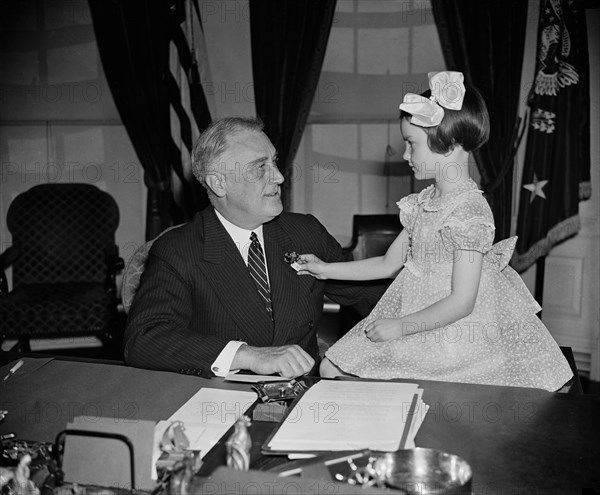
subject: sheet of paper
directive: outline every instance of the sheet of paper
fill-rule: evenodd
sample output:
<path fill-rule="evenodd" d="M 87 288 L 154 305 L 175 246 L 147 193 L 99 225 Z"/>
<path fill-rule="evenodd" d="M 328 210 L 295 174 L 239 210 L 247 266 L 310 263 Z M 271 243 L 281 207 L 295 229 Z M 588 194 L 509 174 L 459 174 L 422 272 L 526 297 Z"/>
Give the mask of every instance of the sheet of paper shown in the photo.
<path fill-rule="evenodd" d="M 202 388 L 173 414 L 168 420 L 157 422 L 154 432 L 153 458 L 152 462 L 153 468 L 160 454 L 160 442 L 164 432 L 173 421 L 183 421 L 185 428 L 185 433 L 190 442 L 189 450 L 200 450 L 203 458 L 235 422 L 257 400 L 257 394 L 253 392 L 224 390 L 209 388 Z M 154 479 L 156 479 L 156 471 L 154 470 Z"/>
<path fill-rule="evenodd" d="M 411 426 L 416 415 L 410 415 L 411 408 L 417 413 L 421 394 L 416 384 L 388 382 L 381 382 L 322 380 L 310 388 L 296 405 L 267 446 L 269 450 L 289 452 L 358 450 L 369 448 L 374 450 L 389 451 L 397 450 L 403 437 L 406 443 L 413 442 L 415 430 Z"/>
<path fill-rule="evenodd" d="M 251 375 L 234 373 L 230 373 L 225 377 L 225 381 L 229 381 L 249 383 L 255 383 L 263 381 L 264 382 L 279 381 L 286 380 L 282 376 L 264 375 Z"/>
<path fill-rule="evenodd" d="M 308 459 L 313 458 L 317 456 L 316 454 L 300 453 L 291 453 L 287 455 L 288 459 L 292 460 L 303 459 Z"/>
<path fill-rule="evenodd" d="M 405 449 L 412 449 L 416 447 L 414 439 L 420 427 L 423 422 L 427 412 L 430 407 L 422 401 L 423 389 L 417 389 L 418 399 L 415 405 L 415 409 L 412 417 L 412 421 L 409 432 L 406 442 L 404 446 Z"/>
<path fill-rule="evenodd" d="M 256 401 L 258 395 L 254 392 L 216 389 L 212 388 L 202 388 L 184 404 L 168 419 L 171 421 L 179 420 L 185 423 L 218 424 L 227 424 L 230 426 Z"/>

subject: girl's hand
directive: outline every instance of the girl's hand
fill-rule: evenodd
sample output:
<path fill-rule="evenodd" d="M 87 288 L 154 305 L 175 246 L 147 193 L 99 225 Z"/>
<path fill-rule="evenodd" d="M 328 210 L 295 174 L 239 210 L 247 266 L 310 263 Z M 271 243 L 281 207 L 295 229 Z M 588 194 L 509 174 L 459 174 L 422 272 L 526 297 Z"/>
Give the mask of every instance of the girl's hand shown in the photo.
<path fill-rule="evenodd" d="M 297 273 L 299 275 L 310 275 L 316 278 L 321 280 L 325 280 L 328 278 L 324 273 L 326 268 L 328 264 L 324 262 L 316 256 L 312 254 L 301 254 L 299 260 L 300 268 Z"/>
<path fill-rule="evenodd" d="M 367 324 L 365 328 L 365 333 L 368 339 L 374 342 L 382 342 L 399 339 L 402 335 L 402 319 L 393 319 L 381 319 L 375 320 Z"/>

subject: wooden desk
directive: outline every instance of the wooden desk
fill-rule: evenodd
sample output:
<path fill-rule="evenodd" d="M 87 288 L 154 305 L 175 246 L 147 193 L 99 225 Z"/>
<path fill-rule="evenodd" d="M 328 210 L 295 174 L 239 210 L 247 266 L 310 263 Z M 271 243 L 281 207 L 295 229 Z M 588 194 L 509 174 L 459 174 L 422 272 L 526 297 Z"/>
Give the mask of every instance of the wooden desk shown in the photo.
<path fill-rule="evenodd" d="M 431 407 L 416 437 L 416 445 L 452 452 L 466 459 L 473 468 L 473 493 L 491 494 L 560 493 L 582 493 L 583 489 L 600 490 L 600 396 L 564 394 L 556 394 L 533 389 L 422 381 L 417 383 L 424 389 L 423 400 Z M 220 379 L 208 379 L 104 364 L 53 360 L 29 375 L 18 373 L 0 384 L 0 408 L 10 411 L 7 418 L 0 426 L 0 434 L 15 432 L 21 439 L 51 441 L 76 415 L 101 416 L 123 420 L 147 419 L 152 420 L 166 419 L 201 387 L 249 390 L 249 385 L 228 383 Z M 263 457 L 258 450 L 275 423 L 254 422 L 251 433 L 253 438 L 252 468 L 265 469 L 284 460 Z M 222 441 L 205 458 L 205 469 L 209 470 L 224 463 L 224 447 Z M 0 370 L 2 378 L 11 366 L 6 364 Z"/>

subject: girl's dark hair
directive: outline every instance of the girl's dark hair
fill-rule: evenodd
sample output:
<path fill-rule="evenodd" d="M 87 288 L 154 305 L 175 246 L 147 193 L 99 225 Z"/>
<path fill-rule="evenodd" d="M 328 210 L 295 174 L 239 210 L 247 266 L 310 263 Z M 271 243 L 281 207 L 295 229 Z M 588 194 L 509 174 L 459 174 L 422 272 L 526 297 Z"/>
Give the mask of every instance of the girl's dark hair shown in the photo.
<path fill-rule="evenodd" d="M 444 117 L 439 125 L 432 127 L 421 127 L 428 136 L 428 146 L 434 153 L 445 154 L 454 149 L 455 145 L 460 145 L 465 151 L 470 152 L 479 148 L 488 140 L 490 129 L 489 116 L 485 102 L 477 89 L 473 87 L 467 86 L 461 110 L 453 110 L 444 108 Z M 400 119 L 410 119 L 411 114 L 401 110 Z M 428 90 L 420 95 L 429 99 L 432 91 Z"/>

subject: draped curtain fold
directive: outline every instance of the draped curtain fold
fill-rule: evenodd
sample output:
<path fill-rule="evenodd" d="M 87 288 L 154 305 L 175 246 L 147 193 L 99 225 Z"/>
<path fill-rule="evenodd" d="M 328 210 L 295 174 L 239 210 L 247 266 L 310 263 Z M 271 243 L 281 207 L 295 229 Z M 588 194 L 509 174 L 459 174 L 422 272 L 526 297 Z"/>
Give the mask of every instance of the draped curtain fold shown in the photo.
<path fill-rule="evenodd" d="M 336 0 L 307 0 L 299 1 L 261 0 L 250 0 L 250 21 L 254 87 L 257 115 L 263 120 L 266 132 L 278 152 L 280 169 L 286 180 L 282 186 L 282 198 L 285 210 L 289 209 L 292 173 L 293 169 L 292 162 L 300 142 L 316 90 L 334 15 Z"/>
<path fill-rule="evenodd" d="M 169 25 L 163 21 L 169 14 L 169 4 L 163 1 L 149 2 L 142 0 L 89 0 L 98 47 L 106 77 L 119 113 L 143 168 L 145 181 L 148 188 L 148 199 L 146 233 L 147 238 L 169 226 L 178 215 L 170 186 L 170 133 L 168 88 L 165 83 L 169 52 Z"/>
<path fill-rule="evenodd" d="M 447 69 L 464 72 L 466 82 L 478 88 L 486 102 L 490 115 L 491 129 L 489 142 L 474 153 L 482 180 L 482 187 L 491 206 L 495 217 L 497 240 L 510 236 L 511 220 L 513 167 L 520 126 L 518 115 L 521 76 L 527 17 L 527 3 L 520 0 L 508 0 L 501 2 L 490 0 L 432 0 L 432 9 L 438 31 Z"/>
<path fill-rule="evenodd" d="M 190 218 L 202 200 L 198 198 L 198 185 L 186 183 L 178 150 L 174 149 L 171 126 L 171 105 L 178 113 L 179 87 L 173 85 L 173 77 L 169 68 L 170 44 L 173 39 L 182 36 L 178 26 L 185 18 L 182 0 L 148 2 L 144 0 L 88 0 L 90 7 L 98 48 L 109 87 L 123 123 L 144 170 L 144 178 L 148 191 L 146 223 L 146 240 L 152 239 L 169 226 L 182 222 Z M 192 79 L 198 80 L 197 67 L 193 67 L 193 60 L 186 64 L 186 47 L 181 43 L 175 43 L 186 70 L 195 70 L 196 74 L 189 74 Z M 199 88 L 202 98 L 196 98 L 196 110 L 204 114 L 199 126 L 207 123 L 210 119 L 203 93 Z M 178 204 L 173 192 L 172 181 L 173 173 L 177 176 L 184 194 Z M 199 91 L 190 85 L 192 96 Z"/>

